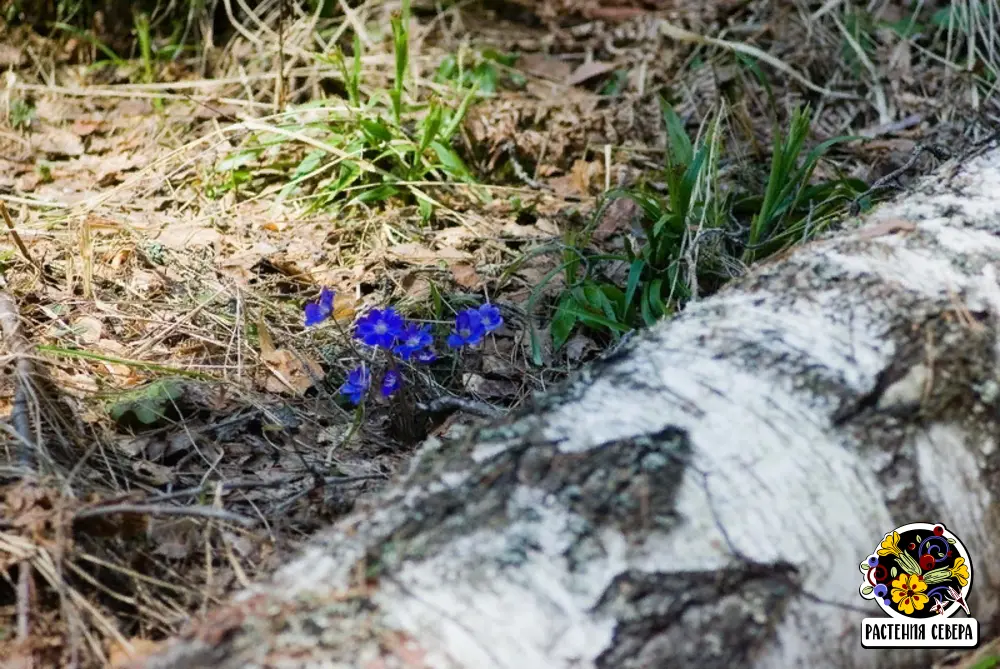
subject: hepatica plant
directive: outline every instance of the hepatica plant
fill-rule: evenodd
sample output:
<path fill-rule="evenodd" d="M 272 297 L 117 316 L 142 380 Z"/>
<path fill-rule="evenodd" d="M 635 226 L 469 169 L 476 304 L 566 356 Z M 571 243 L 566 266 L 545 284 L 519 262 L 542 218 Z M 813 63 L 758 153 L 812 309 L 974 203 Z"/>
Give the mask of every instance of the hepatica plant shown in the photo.
<path fill-rule="evenodd" d="M 431 326 L 406 321 L 392 306 L 382 309 L 372 309 L 356 320 L 354 338 L 368 347 L 383 351 L 385 364 L 378 385 L 380 394 L 387 398 L 395 394 L 405 383 L 398 362 L 429 364 L 437 359 Z M 477 307 L 467 308 L 456 315 L 452 330 L 445 341 L 449 349 L 455 350 L 480 344 L 487 335 L 503 325 L 503 319 L 499 309 L 494 305 L 487 303 Z M 372 367 L 364 362 L 350 371 L 339 392 L 355 405 L 362 403 L 370 390 L 372 379 Z M 333 312 L 334 291 L 323 287 L 318 301 L 306 304 L 304 310 L 306 327 L 318 325 L 327 320 Z"/>

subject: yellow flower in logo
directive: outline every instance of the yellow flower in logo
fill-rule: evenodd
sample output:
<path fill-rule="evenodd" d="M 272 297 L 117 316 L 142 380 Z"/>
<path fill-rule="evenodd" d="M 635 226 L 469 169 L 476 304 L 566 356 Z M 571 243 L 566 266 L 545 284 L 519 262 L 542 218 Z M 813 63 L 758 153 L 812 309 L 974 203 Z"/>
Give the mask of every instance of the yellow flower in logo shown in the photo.
<path fill-rule="evenodd" d="M 883 539 L 877 552 L 881 556 L 893 555 L 900 556 L 900 550 L 898 546 L 900 539 L 899 533 L 894 531 Z"/>
<path fill-rule="evenodd" d="M 965 587 L 969 580 L 969 574 L 968 565 L 965 564 L 965 559 L 961 557 L 957 557 L 954 564 L 950 570 L 951 576 L 957 579 L 961 587 Z"/>
<path fill-rule="evenodd" d="M 891 596 L 900 611 L 907 615 L 912 615 L 915 610 L 922 610 L 925 604 L 929 602 L 929 597 L 923 592 L 927 590 L 927 584 L 917 575 L 903 573 L 897 579 L 892 582 L 892 589 Z"/>

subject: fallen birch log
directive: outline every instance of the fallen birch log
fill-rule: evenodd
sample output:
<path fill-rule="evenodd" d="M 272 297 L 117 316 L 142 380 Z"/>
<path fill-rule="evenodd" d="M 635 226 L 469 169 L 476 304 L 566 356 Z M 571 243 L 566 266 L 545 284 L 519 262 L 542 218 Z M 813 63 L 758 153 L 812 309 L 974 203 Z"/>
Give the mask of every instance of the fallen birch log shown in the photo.
<path fill-rule="evenodd" d="M 523 410 L 451 442 L 431 441 L 420 450 L 407 474 L 373 506 L 359 510 L 319 537 L 297 560 L 135 665 L 147 669 L 285 667 L 504 669 L 728 667 L 829 667 L 847 669 L 924 666 L 942 650 L 873 650 L 860 647 L 860 620 L 883 614 L 859 596 L 860 566 L 887 531 L 910 522 L 942 522 L 960 537 L 976 565 L 969 605 L 988 635 L 997 609 L 1000 553 L 996 496 L 1000 488 L 1000 348 L 1000 151 L 994 145 L 971 158 L 948 164 L 863 222 L 759 266 L 749 276 L 652 329 Z"/>

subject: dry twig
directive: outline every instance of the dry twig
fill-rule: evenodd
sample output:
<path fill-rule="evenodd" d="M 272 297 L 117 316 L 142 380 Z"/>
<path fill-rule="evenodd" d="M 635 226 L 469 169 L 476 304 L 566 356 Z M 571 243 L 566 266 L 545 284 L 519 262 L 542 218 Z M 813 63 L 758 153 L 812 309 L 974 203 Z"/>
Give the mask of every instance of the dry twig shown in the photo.
<path fill-rule="evenodd" d="M 39 267 L 33 258 L 17 231 L 11 216 L 4 202 L 0 200 L 0 212 L 9 230 L 12 237 L 20 252 L 30 264 L 37 268 Z"/>
<path fill-rule="evenodd" d="M 28 345 L 21 332 L 19 312 L 14 301 L 7 293 L 0 292 L 0 326 L 6 349 L 15 360 L 16 387 L 11 418 L 15 431 L 19 438 L 18 456 L 21 466 L 32 472 L 37 465 L 37 445 L 32 434 L 30 414 L 28 406 L 32 380 L 34 373 L 32 360 L 27 356 Z"/>
<path fill-rule="evenodd" d="M 144 504 L 120 504 L 116 505 L 101 506 L 79 511 L 74 515 L 75 521 L 105 515 L 109 515 L 121 513 L 172 516 L 203 517 L 234 522 L 248 527 L 256 524 L 256 520 L 251 518 L 216 508 L 201 506 L 179 507 Z"/>

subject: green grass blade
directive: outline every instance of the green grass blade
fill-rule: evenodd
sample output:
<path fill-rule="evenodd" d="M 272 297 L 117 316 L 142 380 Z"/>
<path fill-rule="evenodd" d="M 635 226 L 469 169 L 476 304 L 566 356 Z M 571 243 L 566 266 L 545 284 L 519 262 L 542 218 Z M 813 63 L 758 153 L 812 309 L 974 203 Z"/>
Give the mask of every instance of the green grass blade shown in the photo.
<path fill-rule="evenodd" d="M 631 305 L 640 281 L 643 269 L 647 265 L 642 259 L 636 259 L 631 263 L 626 286 L 624 301 L 626 310 Z"/>

